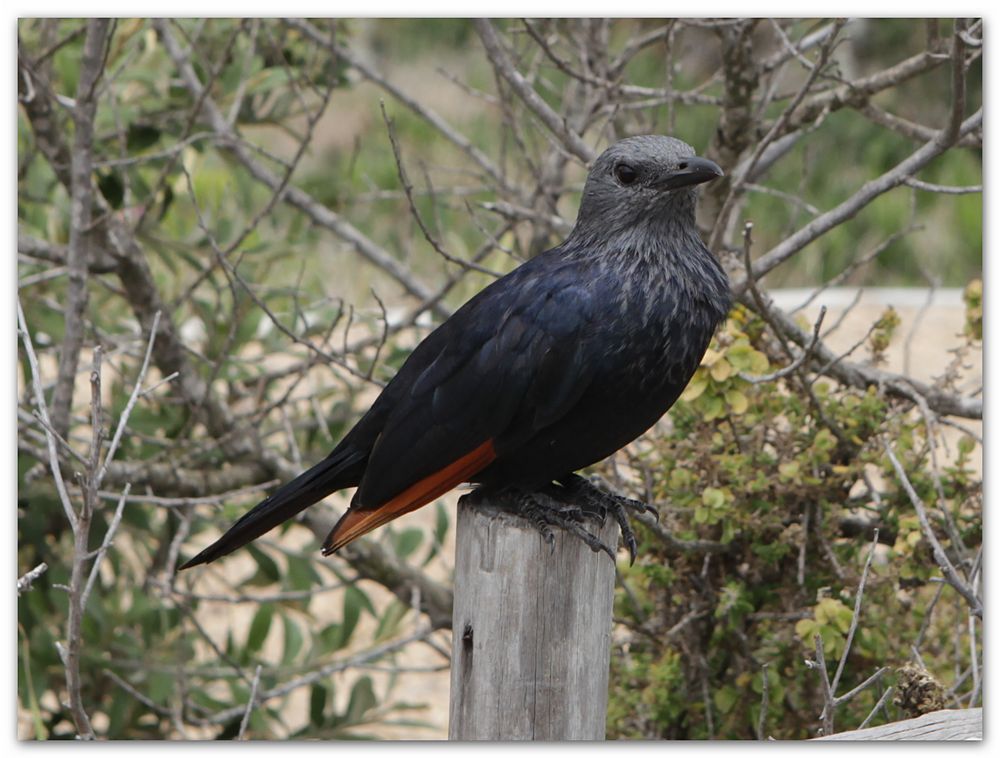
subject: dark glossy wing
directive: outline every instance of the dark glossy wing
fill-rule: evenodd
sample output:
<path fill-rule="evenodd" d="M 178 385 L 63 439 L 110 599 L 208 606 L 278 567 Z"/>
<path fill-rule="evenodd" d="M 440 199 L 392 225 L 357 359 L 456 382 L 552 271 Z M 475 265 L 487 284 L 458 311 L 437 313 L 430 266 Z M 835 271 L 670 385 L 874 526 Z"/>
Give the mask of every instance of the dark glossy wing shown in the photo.
<path fill-rule="evenodd" d="M 594 361 L 588 359 L 588 335 L 594 318 L 593 279 L 580 267 L 592 264 L 560 259 L 554 251 L 529 261 L 473 298 L 418 347 L 383 393 L 380 412 L 387 414 L 379 436 L 374 445 L 354 505 L 360 508 L 377 507 L 420 480 L 435 474 L 489 440 L 502 436 L 509 445 L 560 418 L 579 398 L 592 379 Z"/>

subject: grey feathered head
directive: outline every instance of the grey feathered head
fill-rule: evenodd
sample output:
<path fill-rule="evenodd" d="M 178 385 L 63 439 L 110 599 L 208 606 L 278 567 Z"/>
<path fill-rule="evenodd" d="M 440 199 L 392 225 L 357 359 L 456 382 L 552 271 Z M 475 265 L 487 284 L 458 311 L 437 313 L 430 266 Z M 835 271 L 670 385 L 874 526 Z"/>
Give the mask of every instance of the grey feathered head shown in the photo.
<path fill-rule="evenodd" d="M 583 193 L 577 225 L 589 231 L 623 229 L 648 220 L 663 220 L 664 214 L 681 223 L 693 222 L 695 191 L 696 186 L 724 175 L 718 165 L 708 159 L 697 157 L 693 148 L 679 139 L 656 135 L 644 135 L 626 138 L 608 147 L 592 164 Z"/>

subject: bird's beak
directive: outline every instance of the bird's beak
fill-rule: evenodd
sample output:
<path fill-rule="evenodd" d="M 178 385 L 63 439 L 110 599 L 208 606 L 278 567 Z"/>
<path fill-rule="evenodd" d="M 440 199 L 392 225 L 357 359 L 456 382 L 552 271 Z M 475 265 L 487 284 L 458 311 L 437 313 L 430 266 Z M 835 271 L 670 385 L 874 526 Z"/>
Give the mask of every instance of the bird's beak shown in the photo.
<path fill-rule="evenodd" d="M 685 159 L 677 170 L 665 174 L 655 185 L 658 189 L 673 190 L 696 185 L 711 181 L 724 175 L 723 170 L 714 162 L 705 158 L 695 156 Z"/>

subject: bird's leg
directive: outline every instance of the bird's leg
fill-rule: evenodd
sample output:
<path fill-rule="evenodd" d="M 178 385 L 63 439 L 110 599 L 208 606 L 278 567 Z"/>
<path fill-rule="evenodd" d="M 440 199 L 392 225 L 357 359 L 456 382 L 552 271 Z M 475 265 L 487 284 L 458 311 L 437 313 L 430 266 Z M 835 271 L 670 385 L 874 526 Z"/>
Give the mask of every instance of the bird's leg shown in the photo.
<path fill-rule="evenodd" d="M 575 535 L 594 551 L 604 551 L 615 561 L 615 551 L 580 525 L 584 518 L 594 518 L 595 512 L 567 499 L 565 488 L 550 485 L 537 490 L 527 490 L 511 487 L 487 490 L 477 489 L 463 498 L 472 503 L 487 501 L 506 511 L 529 521 L 538 529 L 547 545 L 553 550 L 555 541 L 553 527 L 559 527 Z"/>
<path fill-rule="evenodd" d="M 576 474 L 571 474 L 558 480 L 565 490 L 568 498 L 580 504 L 585 512 L 589 510 L 603 514 L 609 512 L 613 513 L 620 527 L 623 539 L 630 553 L 630 563 L 634 563 L 637 552 L 637 542 L 628 517 L 628 510 L 634 510 L 640 513 L 651 512 L 658 521 L 659 515 L 655 508 L 646 503 L 610 492 L 596 485 L 591 481 Z"/>

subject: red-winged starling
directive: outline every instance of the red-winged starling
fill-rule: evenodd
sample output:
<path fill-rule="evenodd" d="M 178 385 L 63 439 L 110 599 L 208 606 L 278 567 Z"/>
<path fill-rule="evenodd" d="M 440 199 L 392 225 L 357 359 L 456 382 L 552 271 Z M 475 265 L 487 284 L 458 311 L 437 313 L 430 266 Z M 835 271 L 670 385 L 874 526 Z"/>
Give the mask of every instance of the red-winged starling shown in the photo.
<path fill-rule="evenodd" d="M 350 506 L 326 539 L 322 551 L 328 555 L 371 530 L 432 501 L 464 481 L 477 484 L 477 494 L 502 493 L 529 505 L 535 493 L 552 493 L 584 481 L 572 473 L 614 453 L 650 428 L 675 402 L 696 370 L 713 334 L 730 309 L 731 296 L 726 273 L 701 240 L 695 224 L 696 186 L 721 176 L 723 170 L 679 140 L 662 136 L 636 136 L 614 143 L 592 165 L 583 191 L 577 222 L 563 244 L 532 258 L 473 297 L 418 345 L 367 412 L 324 460 L 281 487 L 239 519 L 222 537 L 181 566 L 186 569 L 227 555 L 337 490 L 358 487 Z"/>

